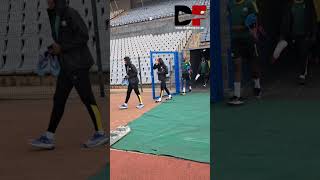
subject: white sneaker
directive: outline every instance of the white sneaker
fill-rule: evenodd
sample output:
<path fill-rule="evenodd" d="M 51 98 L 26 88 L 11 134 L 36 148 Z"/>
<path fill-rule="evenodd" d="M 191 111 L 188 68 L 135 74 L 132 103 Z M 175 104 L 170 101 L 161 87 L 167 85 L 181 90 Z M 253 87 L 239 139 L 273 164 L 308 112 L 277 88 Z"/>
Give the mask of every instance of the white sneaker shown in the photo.
<path fill-rule="evenodd" d="M 144 107 L 144 104 L 140 103 L 142 104 L 137 105 L 136 108 L 141 109 Z"/>
<path fill-rule="evenodd" d="M 128 105 L 125 103 L 121 105 L 118 107 L 121 109 L 128 109 Z"/>
<path fill-rule="evenodd" d="M 167 99 L 165 100 L 171 100 L 172 99 L 172 95 L 169 95 Z"/>
<path fill-rule="evenodd" d="M 156 101 L 156 103 L 158 103 L 162 101 L 161 97 L 160 99 L 159 97 Z"/>

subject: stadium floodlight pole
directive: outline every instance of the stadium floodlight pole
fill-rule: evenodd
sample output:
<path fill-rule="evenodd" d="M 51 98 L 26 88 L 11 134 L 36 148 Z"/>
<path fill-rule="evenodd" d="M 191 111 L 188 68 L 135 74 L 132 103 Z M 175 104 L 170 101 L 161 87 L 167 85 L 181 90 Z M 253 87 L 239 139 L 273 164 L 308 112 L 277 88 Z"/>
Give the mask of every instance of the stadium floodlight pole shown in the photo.
<path fill-rule="evenodd" d="M 141 69 L 141 65 L 140 61 L 141 63 L 140 58 L 138 55 L 139 70 L 140 82 L 140 86 L 141 92 L 143 92 L 142 81 Z"/>
<path fill-rule="evenodd" d="M 115 6 L 116 4 L 116 9 L 119 10 L 116 0 L 114 0 Z"/>
<path fill-rule="evenodd" d="M 100 39 L 98 26 L 97 11 L 97 7 L 96 0 L 91 0 L 92 6 L 92 14 L 93 18 L 94 28 L 96 43 L 96 52 L 98 71 L 98 76 L 100 89 L 100 93 L 101 97 L 105 97 L 104 85 L 103 78 L 103 74 L 101 58 L 101 54 Z"/>
<path fill-rule="evenodd" d="M 112 2 L 108 3 L 110 4 L 111 12 L 113 12 L 114 11 L 112 6 Z"/>
<path fill-rule="evenodd" d="M 172 73 L 172 63 L 170 59 L 169 62 L 169 81 L 170 87 L 169 88 L 171 91 L 172 87 L 172 81 L 171 77 Z"/>

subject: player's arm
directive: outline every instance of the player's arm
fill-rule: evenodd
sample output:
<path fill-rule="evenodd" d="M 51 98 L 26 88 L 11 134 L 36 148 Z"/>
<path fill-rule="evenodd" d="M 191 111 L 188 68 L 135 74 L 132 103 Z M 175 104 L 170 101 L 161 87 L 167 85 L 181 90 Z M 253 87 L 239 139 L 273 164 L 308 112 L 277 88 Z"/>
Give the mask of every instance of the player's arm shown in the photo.
<path fill-rule="evenodd" d="M 162 73 L 167 74 L 169 73 L 168 68 L 165 64 L 164 66 L 164 71 L 163 69 L 164 72 Z"/>

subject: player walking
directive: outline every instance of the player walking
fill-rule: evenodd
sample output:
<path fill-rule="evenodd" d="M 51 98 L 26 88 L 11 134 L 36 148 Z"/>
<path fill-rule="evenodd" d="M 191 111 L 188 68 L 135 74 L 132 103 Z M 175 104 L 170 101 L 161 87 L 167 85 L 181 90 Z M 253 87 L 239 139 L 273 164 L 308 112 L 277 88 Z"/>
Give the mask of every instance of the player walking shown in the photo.
<path fill-rule="evenodd" d="M 258 9 L 255 0 L 229 0 L 229 10 L 232 16 L 232 56 L 235 68 L 234 96 L 230 100 L 227 104 L 236 105 L 240 105 L 245 102 L 241 96 L 241 90 L 242 68 L 242 63 L 246 60 L 252 61 L 257 60 L 257 58 L 253 58 L 254 54 L 257 49 L 254 47 L 254 43 L 250 34 L 250 32 L 247 28 L 245 22 L 246 18 L 251 14 L 258 14 Z M 257 70 L 257 66 L 253 66 L 252 72 L 253 70 L 254 90 L 254 95 L 258 97 L 261 95 L 260 78 L 259 79 L 260 73 L 258 68 Z M 254 61 L 250 63 L 255 63 Z"/>
<path fill-rule="evenodd" d="M 47 0 L 48 4 L 48 13 L 52 31 L 52 35 L 55 43 L 50 46 L 49 52 L 55 55 L 59 56 L 59 61 L 61 68 L 58 78 L 54 98 L 54 103 L 49 126 L 46 133 L 39 138 L 32 141 L 31 145 L 35 147 L 47 149 L 54 149 L 54 138 L 55 132 L 59 124 L 64 112 L 66 102 L 71 91 L 75 87 L 82 101 L 86 107 L 91 117 L 94 126 L 95 134 L 85 143 L 85 147 L 93 147 L 107 143 L 109 139 L 103 129 L 102 124 L 101 116 L 91 88 L 91 83 L 89 77 L 89 70 L 94 63 L 92 56 L 87 45 L 87 42 L 89 38 L 88 30 L 83 20 L 77 11 L 67 6 L 66 0 Z"/>
<path fill-rule="evenodd" d="M 160 92 L 160 96 L 156 101 L 157 103 L 162 101 L 162 98 L 165 90 L 168 95 L 167 101 L 168 100 L 172 99 L 172 96 L 170 92 L 166 86 L 166 82 L 167 78 L 166 76 L 168 73 L 168 68 L 165 64 L 163 60 L 160 58 L 157 58 L 153 67 L 153 69 L 157 69 L 158 71 L 158 79 L 161 83 Z"/>
<path fill-rule="evenodd" d="M 133 89 L 137 96 L 138 97 L 139 103 L 136 107 L 136 108 L 141 109 L 145 106 L 144 105 L 142 101 L 142 98 L 139 91 L 138 87 L 139 81 L 138 76 L 138 72 L 136 68 L 132 63 L 129 57 L 125 57 L 124 59 L 126 72 L 127 74 L 125 78 L 126 79 L 127 79 L 129 83 L 128 86 L 127 93 L 125 101 L 126 102 L 119 107 L 121 109 L 128 109 L 128 102 L 132 91 Z"/>

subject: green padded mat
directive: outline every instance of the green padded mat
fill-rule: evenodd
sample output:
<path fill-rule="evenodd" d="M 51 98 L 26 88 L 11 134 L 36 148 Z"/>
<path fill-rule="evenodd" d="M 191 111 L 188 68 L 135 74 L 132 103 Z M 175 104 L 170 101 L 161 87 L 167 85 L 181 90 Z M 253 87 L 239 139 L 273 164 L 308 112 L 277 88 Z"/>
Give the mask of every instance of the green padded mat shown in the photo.
<path fill-rule="evenodd" d="M 110 180 L 110 164 L 107 164 L 101 171 L 94 176 L 91 177 L 87 180 Z"/>
<path fill-rule="evenodd" d="M 129 134 L 113 146 L 113 148 L 123 150 L 134 151 L 151 154 L 171 156 L 196 161 L 209 163 L 210 159 L 210 98 L 209 93 L 193 93 L 185 96 L 175 96 L 173 100 L 167 101 L 151 110 L 129 124 L 132 130 Z"/>
<path fill-rule="evenodd" d="M 260 102 L 252 102 L 240 107 L 229 107 L 222 103 L 212 105 L 213 128 L 211 132 L 213 147 L 212 155 L 214 162 L 212 179 L 227 180 L 286 180 L 284 179 L 297 180 L 306 179 L 313 180 L 320 179 L 320 173 L 319 169 L 320 165 L 320 101 L 314 100 L 264 100 Z"/>

